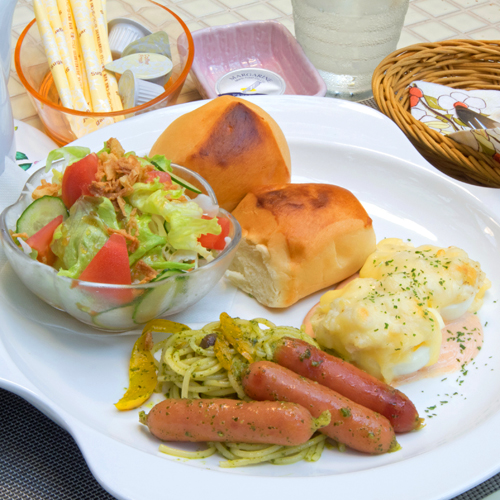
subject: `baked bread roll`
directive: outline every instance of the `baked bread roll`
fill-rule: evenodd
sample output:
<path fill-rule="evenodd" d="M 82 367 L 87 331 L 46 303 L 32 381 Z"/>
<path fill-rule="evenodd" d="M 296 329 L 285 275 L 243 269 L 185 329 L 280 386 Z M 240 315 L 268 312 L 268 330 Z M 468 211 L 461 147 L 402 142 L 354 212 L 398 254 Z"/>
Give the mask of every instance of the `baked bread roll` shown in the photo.
<path fill-rule="evenodd" d="M 221 96 L 189 113 L 183 115 L 172 122 L 160 136 L 152 147 L 150 155 L 163 154 L 173 162 L 199 173 L 212 187 L 222 208 L 231 212 L 247 193 L 257 187 L 268 184 L 278 184 L 290 182 L 291 174 L 291 162 L 289 148 L 283 133 L 272 117 L 259 107 L 248 101 L 230 96 Z"/>
<path fill-rule="evenodd" d="M 288 307 L 307 295 L 343 280 L 359 270 L 367 258 L 376 249 L 376 239 L 371 220 L 362 205 L 350 191 L 337 186 L 326 184 L 287 184 L 262 187 L 245 196 L 233 213 L 242 227 L 242 240 L 226 276 L 231 282 L 266 306 L 279 308 Z"/>

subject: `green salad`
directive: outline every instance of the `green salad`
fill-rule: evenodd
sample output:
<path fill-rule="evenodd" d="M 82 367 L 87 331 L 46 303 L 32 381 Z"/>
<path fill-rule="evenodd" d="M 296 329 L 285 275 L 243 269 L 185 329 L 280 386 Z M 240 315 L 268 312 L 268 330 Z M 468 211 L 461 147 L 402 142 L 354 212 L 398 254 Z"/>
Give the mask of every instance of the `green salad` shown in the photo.
<path fill-rule="evenodd" d="M 214 259 L 228 242 L 229 219 L 216 216 L 218 209 L 201 190 L 174 174 L 169 161 L 163 156 L 139 157 L 132 152 L 125 152 L 116 139 L 110 139 L 97 154 L 84 147 L 65 147 L 53 151 L 47 159 L 46 172 L 52 171 L 51 183 L 44 180 L 32 193 L 34 200 L 18 219 L 14 238 L 26 253 L 43 263 L 54 267 L 60 276 L 100 283 L 125 284 L 145 283 L 174 275 L 188 272 Z M 63 159 L 63 170 L 51 170 L 55 161 Z"/>

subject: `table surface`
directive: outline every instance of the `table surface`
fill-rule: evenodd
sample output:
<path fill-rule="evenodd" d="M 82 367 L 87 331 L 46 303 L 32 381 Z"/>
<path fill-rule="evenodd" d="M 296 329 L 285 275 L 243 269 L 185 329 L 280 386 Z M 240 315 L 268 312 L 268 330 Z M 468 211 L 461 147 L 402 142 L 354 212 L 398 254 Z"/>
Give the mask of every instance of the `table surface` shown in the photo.
<path fill-rule="evenodd" d="M 411 0 L 398 48 L 417 43 L 438 41 L 461 38 L 484 40 L 500 39 L 500 0 Z M 203 28 L 248 20 L 264 20 L 271 19 L 279 21 L 294 34 L 291 0 L 157 0 L 171 9 L 183 19 L 191 31 Z M 43 131 L 43 127 L 29 98 L 16 73 L 12 62 L 8 89 L 12 103 L 14 118 L 29 124 Z M 32 0 L 19 0 L 14 15 L 12 34 L 12 46 L 14 47 L 21 32 L 34 17 Z M 201 98 L 189 76 L 177 103 L 189 102 Z M 134 0 L 108 0 L 107 5 L 109 16 L 114 9 L 118 14 L 133 8 Z"/>
<path fill-rule="evenodd" d="M 70 436 L 36 409 L 19 397 L 0 388 L 0 498 L 8 500 L 14 499 L 33 500 L 45 499 L 56 500 L 113 499 L 94 479 L 76 445 Z M 461 38 L 483 40 L 500 39 L 500 0 L 411 0 L 398 48 L 417 43 Z M 203 28 L 248 20 L 276 19 L 294 33 L 291 0 L 157 0 L 171 9 L 184 20 L 191 31 Z M 13 63 L 8 86 L 14 118 L 45 132 L 43 127 L 30 100 L 17 75 Z M 454 500 L 480 500 L 492 494 L 491 500 L 500 499 L 496 491 L 500 489 L 500 473 L 486 482 L 459 496 Z M 34 17 L 31 0 L 18 0 L 13 22 L 12 47 L 24 28 Z M 178 102 L 182 103 L 201 99 L 190 76 L 188 77 Z M 133 0 L 108 0 L 108 10 L 129 10 L 133 4 Z"/>

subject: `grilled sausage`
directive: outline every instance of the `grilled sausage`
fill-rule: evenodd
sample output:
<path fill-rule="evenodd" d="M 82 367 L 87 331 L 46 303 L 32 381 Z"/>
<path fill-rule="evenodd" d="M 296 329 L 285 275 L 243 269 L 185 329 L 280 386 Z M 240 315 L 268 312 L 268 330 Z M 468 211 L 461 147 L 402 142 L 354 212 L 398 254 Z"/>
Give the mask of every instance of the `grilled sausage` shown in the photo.
<path fill-rule="evenodd" d="M 331 414 L 331 423 L 319 431 L 353 449 L 370 454 L 379 454 L 396 449 L 397 445 L 393 428 L 385 417 L 354 402 L 342 396 L 330 389 L 303 377 L 275 363 L 263 361 L 250 364 L 242 379 L 244 390 L 250 398 L 257 400 L 275 400 L 295 402 L 307 408 L 313 416 L 319 416 L 324 410 L 329 410 Z"/>
<path fill-rule="evenodd" d="M 154 406 L 148 414 L 141 412 L 140 421 L 147 426 L 153 435 L 162 441 L 180 441 L 201 442 L 205 441 L 255 443 L 295 446 L 307 442 L 319 426 L 306 408 L 294 403 L 267 401 L 263 402 L 257 401 L 248 402 L 226 399 L 167 399 Z"/>
<path fill-rule="evenodd" d="M 355 402 L 383 415 L 390 421 L 396 433 L 403 433 L 418 429 L 421 424 L 421 420 L 414 405 L 405 394 L 349 363 L 328 354 L 301 340 L 287 337 L 283 339 L 274 352 L 274 360 L 279 364 L 301 375 L 317 382 L 339 393 Z"/>

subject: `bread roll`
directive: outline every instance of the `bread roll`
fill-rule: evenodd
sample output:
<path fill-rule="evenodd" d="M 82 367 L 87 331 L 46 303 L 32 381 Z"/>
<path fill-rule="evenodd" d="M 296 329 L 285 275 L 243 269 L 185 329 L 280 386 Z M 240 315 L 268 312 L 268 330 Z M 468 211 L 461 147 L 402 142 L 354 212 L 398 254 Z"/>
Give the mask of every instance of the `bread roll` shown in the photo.
<path fill-rule="evenodd" d="M 245 196 L 233 213 L 241 225 L 243 237 L 232 264 L 225 276 L 239 288 L 252 295 L 261 303 L 270 307 L 288 307 L 307 295 L 341 281 L 359 270 L 367 258 L 376 248 L 376 240 L 371 219 L 355 196 L 344 188 L 326 184 L 288 184 L 262 187 Z"/>
<path fill-rule="evenodd" d="M 150 155 L 163 154 L 173 162 L 195 171 L 207 180 L 214 190 L 221 207 L 231 212 L 247 193 L 253 189 L 263 185 L 290 182 L 291 170 L 290 152 L 283 133 L 275 121 L 263 109 L 248 101 L 230 96 L 221 96 L 189 113 L 183 115 L 170 124 L 153 145 Z"/>

